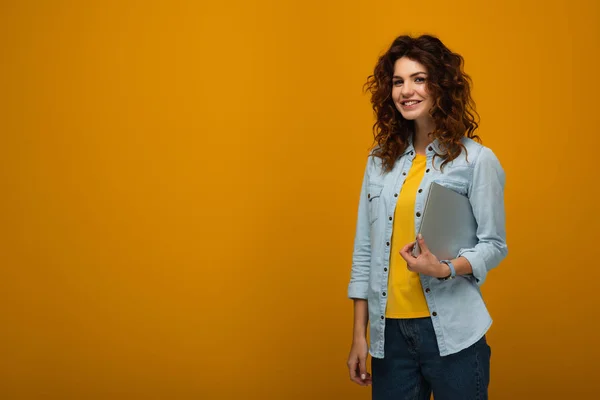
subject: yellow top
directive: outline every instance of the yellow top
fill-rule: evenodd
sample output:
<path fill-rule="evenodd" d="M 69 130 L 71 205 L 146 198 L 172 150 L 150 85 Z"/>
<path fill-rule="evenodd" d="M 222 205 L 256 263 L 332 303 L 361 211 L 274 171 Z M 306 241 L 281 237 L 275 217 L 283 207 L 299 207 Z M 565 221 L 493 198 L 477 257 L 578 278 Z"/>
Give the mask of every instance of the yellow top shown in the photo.
<path fill-rule="evenodd" d="M 418 189 L 424 175 L 426 167 L 426 156 L 416 155 L 399 195 L 395 211 L 392 239 L 390 262 L 390 272 L 388 282 L 388 298 L 386 312 L 386 318 L 413 318 L 426 317 L 430 315 L 418 273 L 409 271 L 405 261 L 399 253 L 405 245 L 415 240 L 414 208 Z"/>

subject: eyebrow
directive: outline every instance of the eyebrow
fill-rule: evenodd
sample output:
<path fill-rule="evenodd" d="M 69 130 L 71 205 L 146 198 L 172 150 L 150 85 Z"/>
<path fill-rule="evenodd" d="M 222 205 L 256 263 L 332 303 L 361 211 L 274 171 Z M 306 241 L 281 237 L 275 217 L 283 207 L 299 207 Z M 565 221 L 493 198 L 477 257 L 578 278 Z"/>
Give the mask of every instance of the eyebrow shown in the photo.
<path fill-rule="evenodd" d="M 423 74 L 428 75 L 424 72 L 418 72 L 411 74 L 410 77 L 413 77 L 420 74 Z M 395 75 L 394 74 L 393 79 L 402 79 L 402 77 Z"/>

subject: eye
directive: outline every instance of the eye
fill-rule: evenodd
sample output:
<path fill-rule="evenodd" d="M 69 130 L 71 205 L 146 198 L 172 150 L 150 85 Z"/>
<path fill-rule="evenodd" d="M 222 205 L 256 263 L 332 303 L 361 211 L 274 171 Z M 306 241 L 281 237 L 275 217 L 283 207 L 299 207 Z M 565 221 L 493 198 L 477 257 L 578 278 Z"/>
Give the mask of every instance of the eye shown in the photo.
<path fill-rule="evenodd" d="M 402 84 L 404 82 L 400 80 L 395 80 L 394 82 L 393 80 L 393 85 L 396 86 L 398 86 Z"/>
<path fill-rule="evenodd" d="M 417 77 L 415 80 L 415 82 L 419 82 L 421 83 L 425 82 L 426 79 L 423 77 Z"/>

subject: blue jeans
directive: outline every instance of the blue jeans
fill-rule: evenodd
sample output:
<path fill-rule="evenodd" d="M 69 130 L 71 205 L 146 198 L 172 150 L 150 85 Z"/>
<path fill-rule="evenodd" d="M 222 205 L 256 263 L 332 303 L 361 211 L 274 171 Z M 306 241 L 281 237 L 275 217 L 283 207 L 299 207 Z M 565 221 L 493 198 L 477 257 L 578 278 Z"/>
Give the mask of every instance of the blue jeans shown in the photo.
<path fill-rule="evenodd" d="M 472 346 L 457 353 L 444 357 L 440 356 L 432 323 L 430 318 L 417 318 L 413 319 L 387 319 L 385 330 L 385 359 L 371 358 L 372 379 L 372 400 L 429 400 L 432 392 L 436 400 L 488 400 L 491 349 L 487 343 L 485 336 Z"/>

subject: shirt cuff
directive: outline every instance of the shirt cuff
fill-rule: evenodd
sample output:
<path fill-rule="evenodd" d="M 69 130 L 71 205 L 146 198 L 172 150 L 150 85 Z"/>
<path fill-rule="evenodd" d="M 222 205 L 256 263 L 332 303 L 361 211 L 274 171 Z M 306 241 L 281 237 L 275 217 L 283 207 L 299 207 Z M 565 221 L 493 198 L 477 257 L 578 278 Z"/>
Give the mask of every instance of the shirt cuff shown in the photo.
<path fill-rule="evenodd" d="M 467 259 L 471 265 L 473 271 L 473 275 L 476 279 L 478 285 L 481 286 L 485 280 L 488 272 L 486 265 L 485 260 L 474 251 L 470 250 L 466 250 L 459 252 L 458 257 L 463 257 Z"/>
<path fill-rule="evenodd" d="M 352 299 L 367 299 L 368 295 L 368 282 L 354 282 L 349 285 L 348 290 L 348 297 Z"/>

